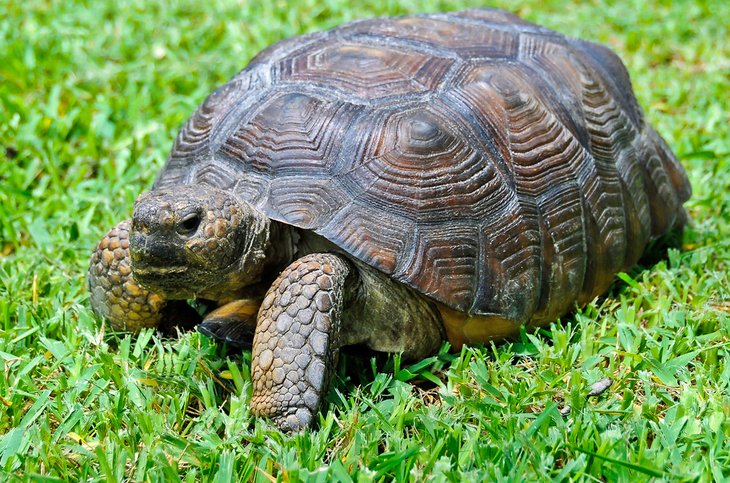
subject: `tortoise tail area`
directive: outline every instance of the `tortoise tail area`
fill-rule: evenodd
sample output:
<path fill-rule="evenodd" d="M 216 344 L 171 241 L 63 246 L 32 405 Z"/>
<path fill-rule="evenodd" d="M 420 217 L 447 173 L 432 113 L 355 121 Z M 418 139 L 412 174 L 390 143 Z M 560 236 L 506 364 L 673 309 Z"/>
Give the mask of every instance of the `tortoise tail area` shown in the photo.
<path fill-rule="evenodd" d="M 643 203 L 649 204 L 650 231 L 646 234 L 643 227 L 637 234 L 637 239 L 647 241 L 645 235 L 652 240 L 685 225 L 689 218 L 682 205 L 691 196 L 691 188 L 686 172 L 667 144 L 646 120 L 633 92 L 628 72 L 618 56 L 605 46 L 580 40 L 573 40 L 573 45 L 582 53 L 581 60 L 588 69 L 590 81 L 584 99 L 589 124 L 594 121 L 593 126 L 606 140 L 613 139 L 610 132 L 604 132 L 602 128 L 612 127 L 617 133 L 626 129 L 632 131 L 632 147 L 624 146 L 626 158 L 619 156 L 614 160 L 626 187 L 630 187 L 635 174 L 632 150 L 636 155 L 641 173 L 645 194 L 629 189 L 629 198 L 633 198 L 641 225 L 648 221 L 638 213 L 644 210 Z M 620 106 L 622 114 L 617 117 L 617 122 L 602 125 L 600 117 L 611 111 L 611 105 Z M 597 101 L 604 111 L 591 112 L 589 105 Z M 627 256 L 627 267 L 636 262 L 638 256 Z"/>
<path fill-rule="evenodd" d="M 682 228 L 689 220 L 689 215 L 682 205 L 690 198 L 692 192 L 686 171 L 677 159 L 662 137 L 646 122 L 641 133 L 640 161 L 645 173 L 646 188 L 651 211 L 651 238 L 655 239 L 664 235 L 673 230 Z"/>

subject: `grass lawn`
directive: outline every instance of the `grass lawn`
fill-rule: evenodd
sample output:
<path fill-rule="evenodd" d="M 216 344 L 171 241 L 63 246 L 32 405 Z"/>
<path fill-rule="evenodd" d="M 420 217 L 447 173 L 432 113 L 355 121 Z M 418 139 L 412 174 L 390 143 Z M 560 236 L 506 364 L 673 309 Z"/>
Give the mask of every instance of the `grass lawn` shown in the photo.
<path fill-rule="evenodd" d="M 395 358 L 344 357 L 317 430 L 288 436 L 249 414 L 250 354 L 228 353 L 194 331 L 170 340 L 147 330 L 137 337 L 111 333 L 90 312 L 85 282 L 89 253 L 104 231 L 129 215 L 135 196 L 149 187 L 179 128 L 207 93 L 240 70 L 255 53 L 276 40 L 367 16 L 457 9 L 477 3 L 416 0 L 368 0 L 357 5 L 347 0 L 260 1 L 244 0 L 64 1 L 6 0 L 0 3 L 0 444 L 0 480 L 76 481 L 81 480 L 344 480 L 632 480 L 720 481 L 730 476 L 730 2 L 722 0 L 645 2 L 508 0 L 501 5 L 545 26 L 611 46 L 625 60 L 647 118 L 668 141 L 688 169 L 695 193 L 687 205 L 695 223 L 685 232 L 682 250 L 618 278 L 609 294 L 556 324 L 513 343 L 448 352 L 411 366 Z M 616 382 L 601 396 L 586 397 L 592 385 L 608 376 Z"/>

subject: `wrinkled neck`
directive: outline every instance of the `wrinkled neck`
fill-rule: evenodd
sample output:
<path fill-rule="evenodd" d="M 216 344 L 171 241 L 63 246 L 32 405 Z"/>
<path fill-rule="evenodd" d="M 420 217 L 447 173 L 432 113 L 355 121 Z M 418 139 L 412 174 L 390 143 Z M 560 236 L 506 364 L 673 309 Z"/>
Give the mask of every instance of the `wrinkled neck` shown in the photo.
<path fill-rule="evenodd" d="M 269 227 L 269 242 L 265 253 L 267 270 L 271 271 L 275 271 L 274 277 L 289 264 L 293 262 L 298 255 L 297 248 L 300 238 L 298 231 L 294 226 L 271 220 Z"/>
<path fill-rule="evenodd" d="M 240 238 L 243 242 L 243 246 L 241 246 L 241 254 L 239 270 L 242 276 L 242 280 L 247 284 L 257 282 L 267 263 L 267 255 L 272 246 L 271 231 L 272 221 L 257 209 L 246 203 L 244 203 L 245 216 L 248 218 L 241 228 Z"/>
<path fill-rule="evenodd" d="M 255 223 L 248 229 L 252 239 L 247 241 L 247 249 L 241 259 L 238 270 L 232 273 L 213 290 L 207 290 L 199 294 L 200 297 L 225 303 L 238 299 L 261 299 L 280 272 L 296 258 L 297 246 L 299 235 L 295 227 L 271 220 L 262 215 L 261 223 Z"/>

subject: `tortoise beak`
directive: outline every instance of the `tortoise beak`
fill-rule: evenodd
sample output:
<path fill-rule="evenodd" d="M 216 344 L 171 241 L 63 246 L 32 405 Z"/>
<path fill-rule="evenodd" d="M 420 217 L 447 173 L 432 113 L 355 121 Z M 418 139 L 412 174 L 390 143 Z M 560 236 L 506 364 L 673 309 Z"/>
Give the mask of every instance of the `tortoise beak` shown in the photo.
<path fill-rule="evenodd" d="M 134 272 L 141 273 L 146 270 L 151 271 L 163 272 L 168 271 L 180 271 L 186 264 L 183 247 L 162 236 L 158 236 L 136 232 L 132 232 L 130 236 L 130 255 Z"/>

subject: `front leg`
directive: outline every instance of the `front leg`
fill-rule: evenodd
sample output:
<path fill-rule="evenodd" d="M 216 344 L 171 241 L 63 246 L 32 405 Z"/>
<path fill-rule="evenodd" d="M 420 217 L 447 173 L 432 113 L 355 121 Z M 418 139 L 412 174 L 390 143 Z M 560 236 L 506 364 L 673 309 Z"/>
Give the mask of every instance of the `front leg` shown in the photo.
<path fill-rule="evenodd" d="M 346 260 L 335 254 L 311 254 L 296 260 L 283 271 L 270 287 L 260 309 L 253 345 L 252 365 L 253 394 L 250 407 L 254 414 L 271 418 L 283 430 L 296 431 L 310 426 L 322 403 L 336 365 L 340 342 L 341 316 L 345 297 L 346 281 L 351 269 Z"/>

